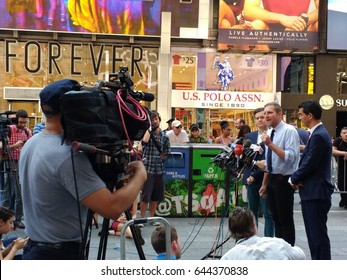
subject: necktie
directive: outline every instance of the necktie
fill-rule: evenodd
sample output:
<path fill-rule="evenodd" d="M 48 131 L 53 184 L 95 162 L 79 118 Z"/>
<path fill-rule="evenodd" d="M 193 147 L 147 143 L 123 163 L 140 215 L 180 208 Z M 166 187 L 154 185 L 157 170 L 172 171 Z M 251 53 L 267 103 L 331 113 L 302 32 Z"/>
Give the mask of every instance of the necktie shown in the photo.
<path fill-rule="evenodd" d="M 269 173 L 273 172 L 272 171 L 272 150 L 268 148 L 267 153 L 267 165 Z M 274 133 L 275 135 L 275 131 L 273 128 L 270 136 L 271 143 L 272 141 L 273 143 Z"/>

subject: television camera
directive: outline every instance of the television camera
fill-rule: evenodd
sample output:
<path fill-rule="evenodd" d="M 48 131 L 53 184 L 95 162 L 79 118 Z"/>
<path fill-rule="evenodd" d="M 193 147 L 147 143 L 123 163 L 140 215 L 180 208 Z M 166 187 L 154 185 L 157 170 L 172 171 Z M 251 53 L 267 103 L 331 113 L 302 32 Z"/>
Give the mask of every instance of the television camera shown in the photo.
<path fill-rule="evenodd" d="M 0 130 L 5 132 L 8 131 L 8 125 L 15 124 L 17 119 L 15 118 L 10 118 L 9 115 L 12 115 L 17 113 L 17 111 L 3 111 L 5 112 L 0 112 Z"/>
<path fill-rule="evenodd" d="M 263 153 L 263 149 L 261 146 L 252 144 L 252 142 L 248 139 L 244 140 L 242 137 L 233 143 L 227 146 L 225 150 L 218 154 L 213 160 L 214 165 L 219 167 L 224 170 L 226 169 L 230 170 L 231 175 L 236 177 L 238 179 L 242 175 L 244 168 L 249 168 L 253 170 L 257 168 L 255 164 L 258 156 Z"/>
<path fill-rule="evenodd" d="M 97 81 L 93 86 L 82 86 L 80 90 L 73 90 L 64 94 L 61 99 L 61 121 L 64 131 L 64 138 L 71 142 L 72 151 L 81 151 L 88 154 L 94 170 L 106 184 L 110 191 L 122 186 L 122 176 L 125 172 L 126 164 L 134 158 L 130 151 L 139 159 L 141 158 L 133 147 L 133 142 L 142 139 L 145 133 L 151 126 L 150 109 L 140 104 L 139 100 L 154 101 L 154 94 L 134 91 L 133 82 L 129 76 L 127 67 L 121 67 L 119 73 L 109 74 L 109 81 Z M 109 220 L 105 218 L 102 227 L 98 256 L 98 259 L 104 259 L 106 249 Z M 88 228 L 91 229 L 93 213 L 89 210 L 86 229 L 83 240 L 84 254 L 88 254 L 87 242 L 88 234 Z M 140 258 L 144 260 L 144 255 L 136 233 L 132 225 L 131 229 Z M 126 216 L 129 221 L 131 217 L 129 210 L 125 211 Z"/>
<path fill-rule="evenodd" d="M 71 141 L 78 141 L 99 146 L 112 146 L 123 140 L 132 141 L 141 139 L 146 131 L 150 126 L 150 111 L 139 103 L 138 100 L 152 101 L 155 99 L 153 94 L 136 91 L 133 90 L 133 83 L 127 72 L 128 68 L 124 67 L 116 74 L 110 74 L 111 81 L 98 81 L 92 86 L 82 86 L 81 90 L 75 91 L 70 91 L 63 95 L 61 104 L 62 108 L 62 122 L 65 133 L 65 137 Z"/>

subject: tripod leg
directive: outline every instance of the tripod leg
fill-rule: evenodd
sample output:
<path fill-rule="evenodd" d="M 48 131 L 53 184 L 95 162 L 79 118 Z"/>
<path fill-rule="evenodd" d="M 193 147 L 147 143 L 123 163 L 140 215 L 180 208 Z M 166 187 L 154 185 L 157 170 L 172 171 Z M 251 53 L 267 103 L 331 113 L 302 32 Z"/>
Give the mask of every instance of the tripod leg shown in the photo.
<path fill-rule="evenodd" d="M 140 260 L 145 260 L 146 258 L 143 251 L 142 246 L 141 246 L 138 234 L 135 229 L 135 225 L 130 225 L 130 229 L 135 243 L 136 249 L 137 249 Z M 129 210 L 126 210 L 125 213 L 127 220 L 131 220 L 131 214 Z"/>
<path fill-rule="evenodd" d="M 101 230 L 100 237 L 99 247 L 98 252 L 97 259 L 100 260 L 105 260 L 107 247 L 108 236 L 108 232 L 110 221 L 109 219 L 104 218 Z"/>
<path fill-rule="evenodd" d="M 87 260 L 89 256 L 90 241 L 90 237 L 92 226 L 92 221 L 94 213 L 89 208 L 87 215 L 86 225 L 85 228 L 83 236 L 82 244 L 81 249 L 81 259 L 83 260 Z"/>

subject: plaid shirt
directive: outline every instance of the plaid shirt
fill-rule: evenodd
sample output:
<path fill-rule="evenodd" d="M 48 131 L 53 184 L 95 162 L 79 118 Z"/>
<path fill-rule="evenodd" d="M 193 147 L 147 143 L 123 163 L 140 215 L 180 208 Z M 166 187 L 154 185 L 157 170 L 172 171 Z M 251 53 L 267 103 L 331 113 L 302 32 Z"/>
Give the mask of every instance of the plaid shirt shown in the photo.
<path fill-rule="evenodd" d="M 9 147 L 10 146 L 21 140 L 25 141 L 32 137 L 32 133 L 30 129 L 26 128 L 24 130 L 22 129 L 18 129 L 17 125 L 10 125 L 8 126 L 9 130 L 9 133 L 10 137 L 8 143 Z M 23 148 L 15 148 L 11 150 L 13 160 L 18 161 L 20 153 L 20 150 Z"/>
<path fill-rule="evenodd" d="M 165 160 L 160 158 L 160 153 L 154 143 L 152 137 L 151 137 L 148 143 L 142 143 L 143 145 L 143 151 L 142 156 L 144 165 L 147 171 L 147 173 L 160 175 L 165 173 L 165 165 L 164 167 Z M 161 147 L 162 154 L 168 154 L 170 150 L 170 142 L 168 137 L 164 132 L 160 131 L 158 135 L 154 134 L 155 137 L 157 137 L 159 146 Z"/>

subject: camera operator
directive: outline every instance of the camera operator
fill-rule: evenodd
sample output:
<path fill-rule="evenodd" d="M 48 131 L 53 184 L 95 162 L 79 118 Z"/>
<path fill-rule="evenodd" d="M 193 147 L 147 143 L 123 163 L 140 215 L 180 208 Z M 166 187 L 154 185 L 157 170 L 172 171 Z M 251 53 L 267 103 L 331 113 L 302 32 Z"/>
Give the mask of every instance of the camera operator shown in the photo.
<path fill-rule="evenodd" d="M 4 156 L 6 161 L 5 163 L 6 169 L 3 191 L 1 199 L 1 206 L 13 209 L 15 212 L 15 217 L 14 226 L 23 229 L 26 227 L 22 221 L 23 215 L 23 208 L 22 197 L 18 177 L 18 162 L 21 152 L 22 148 L 27 140 L 32 137 L 32 131 L 26 127 L 29 120 L 28 114 L 25 110 L 19 109 L 15 116 L 15 124 L 9 125 L 8 128 L 8 147 L 10 152 Z M 14 203 L 11 202 L 14 200 Z"/>
<path fill-rule="evenodd" d="M 165 170 L 164 162 L 170 150 L 170 142 L 168 137 L 160 128 L 160 123 L 161 119 L 157 111 L 152 110 L 151 117 L 152 126 L 151 130 L 146 132 L 142 141 L 143 149 L 143 153 L 142 155 L 144 164 L 146 168 L 148 177 L 142 189 L 140 206 L 141 218 L 145 218 L 146 211 L 149 203 L 149 215 L 153 217 L 159 202 L 164 199 L 165 184 L 164 180 Z M 157 226 L 161 223 L 156 222 L 152 224 Z"/>
<path fill-rule="evenodd" d="M 67 92 L 71 90 L 80 90 L 80 85 L 75 81 L 66 79 L 54 82 L 46 87 L 41 91 L 40 96 L 42 110 L 46 116 L 46 129 L 28 141 L 22 151 L 19 164 L 20 168 L 20 179 L 22 187 L 24 210 L 26 221 L 26 231 L 29 239 L 23 251 L 23 259 L 79 259 L 82 239 L 82 233 L 85 223 L 88 208 L 95 212 L 107 218 L 116 219 L 131 205 L 137 196 L 147 176 L 142 162 L 135 161 L 128 164 L 127 169 L 129 180 L 125 186 L 113 193 L 109 191 L 105 184 L 92 168 L 92 164 L 85 153 L 74 151 L 72 164 L 71 149 L 67 140 L 62 145 L 62 132 L 60 98 Z M 79 202 L 81 207 L 80 216 L 78 209 Z"/>

